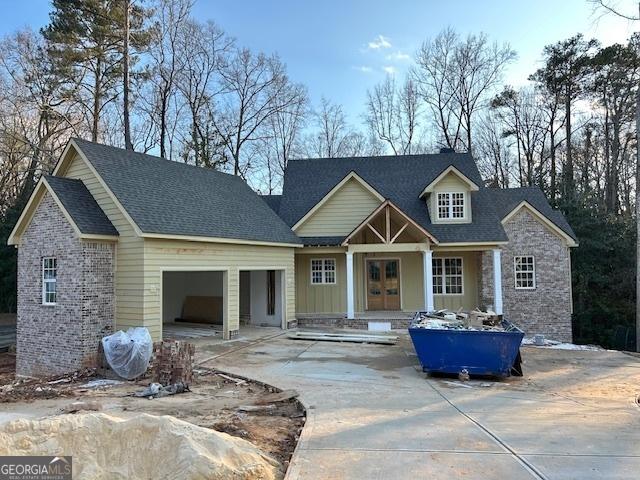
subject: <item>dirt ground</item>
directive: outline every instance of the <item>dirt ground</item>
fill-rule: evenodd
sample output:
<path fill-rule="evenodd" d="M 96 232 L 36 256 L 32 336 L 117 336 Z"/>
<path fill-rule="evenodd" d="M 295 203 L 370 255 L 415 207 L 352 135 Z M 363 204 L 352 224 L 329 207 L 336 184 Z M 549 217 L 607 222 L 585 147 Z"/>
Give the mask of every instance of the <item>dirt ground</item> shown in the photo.
<path fill-rule="evenodd" d="M 243 378 L 208 369 L 200 369 L 188 393 L 152 399 L 130 396 L 135 392 L 141 391 L 149 384 L 149 380 L 130 382 L 97 379 L 93 371 L 86 371 L 74 376 L 53 377 L 39 381 L 30 380 L 9 382 L 0 380 L 0 401 L 2 405 L 0 421 L 23 417 L 30 418 L 58 415 L 83 406 L 88 410 L 96 410 L 125 418 L 141 413 L 156 415 L 170 415 L 199 426 L 212 429 L 245 439 L 279 462 L 281 477 L 284 476 L 305 421 L 305 411 L 293 392 L 280 392 L 269 386 Z M 6 354 L 1 354 L 0 364 L 10 365 L 12 359 Z M 77 407 L 76 402 L 84 402 Z"/>

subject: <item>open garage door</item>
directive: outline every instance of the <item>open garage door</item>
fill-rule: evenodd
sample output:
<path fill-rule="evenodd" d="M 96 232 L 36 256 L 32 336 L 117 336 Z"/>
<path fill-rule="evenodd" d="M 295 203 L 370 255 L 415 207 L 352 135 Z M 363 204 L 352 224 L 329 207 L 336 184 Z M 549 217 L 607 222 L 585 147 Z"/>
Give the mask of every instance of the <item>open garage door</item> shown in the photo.
<path fill-rule="evenodd" d="M 222 334 L 227 316 L 225 309 L 226 302 L 225 279 L 226 272 L 220 271 L 164 271 L 162 281 L 162 315 L 164 336 L 182 337 L 186 338 L 209 335 Z"/>
<path fill-rule="evenodd" d="M 244 323 L 253 326 L 266 326 L 283 328 L 284 308 L 284 270 L 251 270 L 240 272 L 240 316 Z"/>

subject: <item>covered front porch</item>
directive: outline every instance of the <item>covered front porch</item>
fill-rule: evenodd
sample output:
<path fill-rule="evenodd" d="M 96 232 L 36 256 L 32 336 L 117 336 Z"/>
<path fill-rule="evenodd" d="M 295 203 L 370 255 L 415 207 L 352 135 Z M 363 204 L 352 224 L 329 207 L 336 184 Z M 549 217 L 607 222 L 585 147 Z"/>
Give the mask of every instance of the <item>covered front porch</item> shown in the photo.
<path fill-rule="evenodd" d="M 502 315 L 502 280 L 501 251 L 497 245 L 442 245 L 428 232 L 414 222 L 390 202 L 386 201 L 336 247 L 306 248 L 296 255 L 296 273 L 297 319 L 305 319 L 305 324 L 311 319 L 347 319 L 360 326 L 366 326 L 367 321 L 391 320 L 400 324 L 411 318 L 416 311 L 446 308 L 454 310 L 461 308 L 468 310 L 478 307 L 491 309 Z M 331 275 L 332 283 L 314 284 L 314 275 L 326 265 L 335 270 Z"/>

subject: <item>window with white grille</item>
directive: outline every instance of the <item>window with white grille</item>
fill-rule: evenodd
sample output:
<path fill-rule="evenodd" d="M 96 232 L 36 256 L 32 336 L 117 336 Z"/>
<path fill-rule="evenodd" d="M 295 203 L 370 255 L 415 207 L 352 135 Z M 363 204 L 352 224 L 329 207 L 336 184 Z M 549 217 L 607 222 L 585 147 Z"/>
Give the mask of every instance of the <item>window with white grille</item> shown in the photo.
<path fill-rule="evenodd" d="M 458 295 L 463 294 L 463 263 L 462 258 L 433 258 L 432 262 L 433 278 L 433 294 Z"/>
<path fill-rule="evenodd" d="M 311 284 L 336 284 L 336 266 L 335 259 L 329 258 L 327 259 L 311 259 Z"/>
<path fill-rule="evenodd" d="M 55 257 L 46 257 L 42 259 L 42 303 L 45 305 L 55 305 L 57 300 L 57 261 Z"/>
<path fill-rule="evenodd" d="M 514 271 L 515 289 L 536 289 L 535 272 L 535 258 L 532 256 L 514 256 Z"/>
<path fill-rule="evenodd" d="M 463 219 L 465 216 L 465 194 L 462 192 L 446 192 L 437 194 L 437 203 L 438 219 Z"/>

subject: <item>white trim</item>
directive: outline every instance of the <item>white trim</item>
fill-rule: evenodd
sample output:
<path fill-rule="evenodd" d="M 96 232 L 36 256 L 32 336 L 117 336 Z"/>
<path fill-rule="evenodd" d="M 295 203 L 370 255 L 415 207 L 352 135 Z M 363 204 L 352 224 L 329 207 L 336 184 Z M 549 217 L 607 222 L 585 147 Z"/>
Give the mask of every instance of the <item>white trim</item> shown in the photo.
<path fill-rule="evenodd" d="M 53 306 L 57 305 L 57 271 L 58 267 L 57 262 L 57 256 L 46 256 L 41 258 L 41 268 L 42 290 L 42 298 L 41 298 L 43 306 Z M 53 270 L 55 273 L 55 277 L 52 279 L 45 279 L 45 260 L 54 260 L 55 266 L 53 269 L 49 268 L 49 270 Z M 56 301 L 52 302 L 48 302 L 46 299 L 47 290 L 46 292 L 46 285 L 50 283 L 55 284 L 55 295 Z"/>
<path fill-rule="evenodd" d="M 43 194 L 39 191 L 43 188 L 44 178 L 45 177 L 41 177 L 35 187 L 26 205 L 17 221 L 8 238 L 7 243 L 9 245 L 15 245 L 19 244 L 17 232 L 20 228 L 21 224 L 25 221 L 27 216 L 31 217 L 33 214 L 28 213 L 35 199 L 39 195 Z M 38 205 L 34 206 L 34 213 L 37 208 Z M 31 218 L 28 218 L 29 222 L 30 222 Z M 29 223 L 24 228 L 25 230 Z M 41 201 L 41 198 L 38 200 Z"/>
<path fill-rule="evenodd" d="M 317 203 L 301 218 L 296 222 L 292 228 L 294 232 L 303 224 L 323 205 L 345 184 L 350 180 L 354 179 L 360 183 L 363 187 L 377 198 L 380 202 L 384 202 L 385 198 L 363 179 L 353 171 L 352 171 L 339 182 Z"/>
<path fill-rule="evenodd" d="M 536 275 L 536 264 L 534 255 L 514 255 L 513 260 L 514 288 L 517 290 L 534 290 L 537 288 Z M 517 274 L 519 273 L 524 274 L 529 272 L 522 271 L 518 272 L 517 267 L 517 259 L 521 259 L 526 258 L 531 258 L 532 260 L 531 264 L 533 268 L 531 272 L 532 276 L 532 282 L 533 286 L 529 287 L 522 286 L 518 286 Z"/>
<path fill-rule="evenodd" d="M 432 311 L 435 309 L 434 304 L 433 279 L 433 250 L 423 250 L 422 254 L 423 258 L 423 269 L 424 307 L 426 311 Z"/>
<path fill-rule="evenodd" d="M 493 277 L 494 285 L 494 310 L 497 315 L 503 315 L 503 295 L 502 282 L 501 259 L 501 249 L 493 249 Z"/>
<path fill-rule="evenodd" d="M 216 237 L 195 236 L 179 235 L 158 234 L 152 233 L 142 233 L 140 237 L 147 239 L 173 240 L 193 242 L 220 243 L 245 245 L 260 246 L 284 247 L 297 248 L 302 248 L 303 244 L 284 243 L 246 240 Z"/>
<path fill-rule="evenodd" d="M 355 295 L 354 286 L 354 257 L 352 252 L 346 252 L 346 286 L 347 308 L 347 319 L 354 319 L 355 317 L 354 299 Z"/>
<path fill-rule="evenodd" d="M 451 165 L 442 172 L 430 183 L 425 187 L 419 196 L 420 199 L 426 194 L 432 192 L 437 183 L 441 181 L 444 177 L 450 173 L 453 173 L 462 179 L 469 187 L 471 191 L 479 191 L 479 186 L 471 180 L 458 169 L 452 165 Z"/>
<path fill-rule="evenodd" d="M 435 202 L 436 215 L 438 222 L 451 220 L 452 221 L 462 221 L 467 219 L 467 195 L 465 192 L 455 191 L 447 191 L 445 192 L 435 192 L 436 197 Z M 462 195 L 462 216 L 458 217 L 454 216 L 454 195 Z M 445 217 L 440 216 L 440 195 L 447 195 L 447 216 Z"/>
<path fill-rule="evenodd" d="M 504 226 L 521 208 L 527 208 L 533 215 L 537 219 L 555 233 L 566 241 L 568 247 L 577 247 L 578 243 L 574 239 L 552 222 L 538 210 L 525 200 L 523 200 L 513 209 L 509 213 L 505 215 L 501 222 Z"/>
<path fill-rule="evenodd" d="M 311 286 L 333 286 L 338 284 L 337 279 L 337 259 L 334 257 L 327 257 L 319 258 L 309 258 L 310 274 L 309 281 Z M 322 262 L 321 277 L 322 282 L 318 283 L 313 282 L 313 272 L 314 274 L 313 265 L 314 261 Z M 326 274 L 327 270 L 325 267 L 325 262 L 330 260 L 333 261 L 334 265 L 333 274 L 334 272 L 334 282 L 326 282 Z"/>
<path fill-rule="evenodd" d="M 442 260 L 442 293 L 437 293 L 433 292 L 434 296 L 442 296 L 455 297 L 464 296 L 465 292 L 464 283 L 465 283 L 464 266 L 464 258 L 455 256 L 439 256 L 437 257 L 433 257 L 433 260 Z M 460 274 L 462 282 L 461 285 L 461 293 L 446 293 L 446 277 L 444 261 L 445 259 L 449 259 L 460 260 L 460 265 L 462 273 Z M 455 275 L 456 277 L 459 275 Z M 433 281 L 432 284 L 433 287 Z"/>

